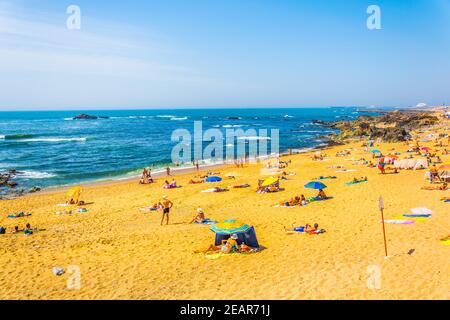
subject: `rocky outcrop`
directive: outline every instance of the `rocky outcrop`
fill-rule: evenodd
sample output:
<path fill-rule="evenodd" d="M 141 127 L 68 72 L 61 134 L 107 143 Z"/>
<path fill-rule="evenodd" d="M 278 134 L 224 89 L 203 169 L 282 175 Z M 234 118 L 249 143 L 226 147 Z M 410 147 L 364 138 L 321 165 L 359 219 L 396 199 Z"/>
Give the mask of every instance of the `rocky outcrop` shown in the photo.
<path fill-rule="evenodd" d="M 109 117 L 100 116 L 96 116 L 85 114 L 81 114 L 73 118 L 73 120 L 91 120 L 104 119 L 108 119 Z"/>
<path fill-rule="evenodd" d="M 422 128 L 433 125 L 439 122 L 439 118 L 432 113 L 404 111 L 395 111 L 377 116 L 360 116 L 357 120 L 349 121 L 337 121 L 331 122 L 315 121 L 314 123 L 327 126 L 336 129 L 340 130 L 340 134 L 334 136 L 334 139 L 343 140 L 341 139 L 362 138 L 378 139 L 385 142 L 401 142 L 411 139 L 410 132 Z"/>

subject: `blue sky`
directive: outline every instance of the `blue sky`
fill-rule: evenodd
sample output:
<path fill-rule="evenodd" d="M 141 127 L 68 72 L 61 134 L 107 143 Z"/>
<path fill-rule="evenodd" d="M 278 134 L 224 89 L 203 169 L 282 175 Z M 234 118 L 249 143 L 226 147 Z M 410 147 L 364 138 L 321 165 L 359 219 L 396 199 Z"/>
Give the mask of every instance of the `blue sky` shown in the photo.
<path fill-rule="evenodd" d="M 197 107 L 309 107 L 354 105 L 407 106 L 425 102 L 431 105 L 450 103 L 450 0 L 351 0 L 159 0 L 104 1 L 98 0 L 0 0 L 0 110 L 37 109 L 164 108 Z M 382 15 L 382 30 L 368 30 L 366 8 L 372 4 L 380 5 Z M 81 8 L 81 30 L 66 30 L 66 9 L 73 3 Z"/>

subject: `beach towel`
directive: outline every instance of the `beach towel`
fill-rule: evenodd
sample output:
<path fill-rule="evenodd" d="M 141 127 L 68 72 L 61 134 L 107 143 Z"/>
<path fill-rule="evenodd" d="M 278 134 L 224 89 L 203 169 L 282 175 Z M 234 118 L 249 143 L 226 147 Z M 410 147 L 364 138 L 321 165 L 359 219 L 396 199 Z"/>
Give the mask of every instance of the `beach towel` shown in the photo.
<path fill-rule="evenodd" d="M 348 170 L 340 170 L 335 172 L 338 173 L 343 173 L 352 172 L 356 172 L 358 171 L 354 169 L 350 169 Z"/>
<path fill-rule="evenodd" d="M 221 189 L 211 188 L 213 189 L 209 189 L 200 191 L 200 192 L 205 193 L 211 193 L 224 192 L 229 190 L 225 189 Z"/>
<path fill-rule="evenodd" d="M 328 177 L 319 177 L 318 180 L 326 180 L 333 179 L 337 179 L 337 177 L 335 176 L 332 176 Z"/>
<path fill-rule="evenodd" d="M 201 223 L 196 221 L 195 223 L 194 221 L 194 224 L 207 225 L 211 225 L 219 223 L 216 221 L 211 220 L 207 218 L 202 222 Z"/>
<path fill-rule="evenodd" d="M 9 215 L 7 218 L 11 219 L 15 219 L 19 218 L 28 217 L 32 216 L 31 212 L 30 214 L 25 214 L 22 216 Z"/>
<path fill-rule="evenodd" d="M 432 216 L 432 214 L 403 214 L 404 217 L 411 218 L 428 218 Z"/>
<path fill-rule="evenodd" d="M 408 217 L 405 219 L 406 217 L 402 216 L 398 216 L 398 217 L 393 218 L 393 220 L 407 220 L 418 222 L 424 222 L 428 220 L 430 218 L 428 217 L 420 217 L 414 216 L 412 217 Z"/>
<path fill-rule="evenodd" d="M 416 208 L 411 208 L 410 211 L 414 214 L 430 214 L 430 216 L 433 212 L 433 211 L 425 207 L 418 207 Z"/>
<path fill-rule="evenodd" d="M 138 210 L 142 211 L 147 212 L 152 212 L 160 210 L 157 208 L 149 207 L 147 208 L 141 208 Z"/>
<path fill-rule="evenodd" d="M 277 204 L 279 205 L 275 205 L 274 208 L 295 208 L 301 205 L 290 206 L 282 205 Z"/>
<path fill-rule="evenodd" d="M 441 243 L 448 246 L 450 245 L 450 235 L 441 239 L 440 240 Z"/>
<path fill-rule="evenodd" d="M 396 224 L 408 225 L 413 224 L 416 222 L 412 220 L 384 220 L 385 223 Z"/>
<path fill-rule="evenodd" d="M 350 182 L 345 184 L 346 186 L 350 186 L 363 183 L 368 182 L 367 180 L 365 181 Z"/>

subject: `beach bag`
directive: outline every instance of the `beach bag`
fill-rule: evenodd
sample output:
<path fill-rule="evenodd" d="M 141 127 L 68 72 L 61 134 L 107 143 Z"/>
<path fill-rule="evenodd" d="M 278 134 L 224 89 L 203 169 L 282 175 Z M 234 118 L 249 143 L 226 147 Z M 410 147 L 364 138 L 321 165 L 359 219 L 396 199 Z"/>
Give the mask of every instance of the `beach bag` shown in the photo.
<path fill-rule="evenodd" d="M 0 234 L 6 234 L 6 229 L 4 227 L 0 227 Z"/>

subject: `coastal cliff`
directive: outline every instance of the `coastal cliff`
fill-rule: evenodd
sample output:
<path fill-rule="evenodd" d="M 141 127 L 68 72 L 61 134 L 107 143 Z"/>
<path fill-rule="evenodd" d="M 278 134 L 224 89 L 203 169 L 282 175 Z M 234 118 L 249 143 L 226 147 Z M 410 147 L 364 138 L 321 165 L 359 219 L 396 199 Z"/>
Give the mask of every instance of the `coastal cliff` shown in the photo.
<path fill-rule="evenodd" d="M 316 121 L 314 122 L 331 128 L 340 130 L 340 134 L 333 134 L 328 137 L 334 141 L 340 141 L 348 139 L 359 139 L 363 138 L 374 139 L 378 139 L 383 142 L 401 142 L 411 140 L 411 132 L 415 130 L 422 129 L 437 124 L 440 120 L 438 116 L 434 113 L 421 111 L 399 111 L 397 110 L 377 116 L 361 116 L 356 120 L 343 120 L 330 122 Z"/>

